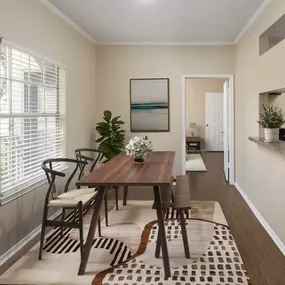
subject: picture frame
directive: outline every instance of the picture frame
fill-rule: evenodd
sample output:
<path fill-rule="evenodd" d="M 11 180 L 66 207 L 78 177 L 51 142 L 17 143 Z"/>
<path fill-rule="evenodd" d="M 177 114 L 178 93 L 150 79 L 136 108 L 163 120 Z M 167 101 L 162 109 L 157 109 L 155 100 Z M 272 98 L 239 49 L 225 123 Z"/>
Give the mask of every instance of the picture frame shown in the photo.
<path fill-rule="evenodd" d="M 130 132 L 169 132 L 170 130 L 169 86 L 169 78 L 134 78 L 130 80 Z"/>

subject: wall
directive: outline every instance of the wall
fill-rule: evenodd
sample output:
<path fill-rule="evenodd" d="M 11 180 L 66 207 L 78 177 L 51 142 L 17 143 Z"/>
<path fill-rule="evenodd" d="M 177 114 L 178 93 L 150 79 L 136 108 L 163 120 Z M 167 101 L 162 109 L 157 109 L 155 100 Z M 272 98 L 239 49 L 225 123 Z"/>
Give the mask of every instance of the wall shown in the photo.
<path fill-rule="evenodd" d="M 223 93 L 223 89 L 224 79 L 187 79 L 186 82 L 186 134 L 191 135 L 189 126 L 190 122 L 196 122 L 196 135 L 201 137 L 201 149 L 205 149 L 205 124 L 206 126 L 205 117 L 205 93 Z"/>
<path fill-rule="evenodd" d="M 259 116 L 259 93 L 285 87 L 284 67 L 285 65 L 285 41 L 281 42 L 260 57 L 258 47 L 259 37 L 262 33 L 285 13 L 285 1 L 280 0 L 272 1 L 257 21 L 237 45 L 236 50 L 236 91 L 235 95 L 236 121 L 235 137 L 236 143 L 236 181 L 240 186 L 267 222 L 272 228 L 281 241 L 285 244 L 285 229 L 284 225 L 285 209 L 285 186 L 284 181 L 285 161 L 285 157 L 261 146 L 259 146 L 248 140 L 248 136 L 258 136 L 259 132 L 259 127 L 256 121 Z"/>
<path fill-rule="evenodd" d="M 66 122 L 67 156 L 74 157 L 74 149 L 78 147 L 91 146 L 92 129 L 95 125 L 95 49 L 94 44 L 90 42 L 61 20 L 54 14 L 36 0 L 23 1 L 21 0 L 0 0 L 0 36 L 16 44 L 61 62 L 67 65 L 66 93 Z M 45 185 L 11 202 L 0 207 L 0 256 L 35 229 L 41 222 L 44 197 L 47 189 Z"/>
<path fill-rule="evenodd" d="M 103 111 L 108 108 L 117 115 L 121 115 L 123 120 L 126 122 L 125 128 L 127 131 L 127 139 L 136 135 L 148 135 L 152 142 L 155 150 L 168 150 L 176 152 L 175 167 L 174 173 L 181 174 L 182 166 L 182 155 L 181 138 L 182 134 L 181 119 L 181 109 L 182 91 L 181 74 L 234 74 L 234 48 L 230 46 L 212 47 L 200 47 L 148 46 L 98 46 L 96 50 L 96 94 L 98 94 L 97 103 L 97 114 L 101 116 Z M 170 132 L 166 133 L 130 133 L 130 89 L 129 82 L 130 78 L 150 78 L 152 77 L 166 77 L 170 79 Z"/>

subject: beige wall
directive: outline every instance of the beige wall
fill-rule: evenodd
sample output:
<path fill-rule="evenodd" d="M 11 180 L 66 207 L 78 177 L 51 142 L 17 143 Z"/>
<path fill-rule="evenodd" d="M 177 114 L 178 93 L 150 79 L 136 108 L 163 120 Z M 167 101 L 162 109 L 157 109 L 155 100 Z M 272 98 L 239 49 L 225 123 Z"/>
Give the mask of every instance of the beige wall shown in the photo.
<path fill-rule="evenodd" d="M 258 37 L 281 16 L 285 13 L 285 1 L 279 0 L 275 0 L 270 3 L 268 7 L 261 16 L 236 47 L 236 80 L 235 84 L 236 88 L 235 101 L 236 117 L 235 128 L 236 146 L 236 181 L 240 186 L 267 222 L 272 228 L 284 244 L 285 242 L 285 229 L 284 225 L 285 209 L 285 157 L 261 146 L 259 146 L 248 140 L 248 136 L 258 136 L 259 132 L 259 127 L 256 121 L 259 116 L 259 93 L 285 87 L 285 78 L 284 74 L 285 58 L 285 41 L 283 41 L 260 57 L 258 48 L 259 44 Z"/>
<path fill-rule="evenodd" d="M 205 124 L 206 126 L 205 119 L 205 93 L 223 93 L 223 89 L 224 79 L 187 79 L 186 82 L 186 135 L 191 135 L 190 128 L 189 126 L 190 122 L 196 122 L 196 135 L 201 137 L 201 149 L 205 149 Z"/>
<path fill-rule="evenodd" d="M 75 147 L 90 146 L 91 142 L 92 129 L 95 125 L 95 49 L 94 44 L 88 41 L 36 0 L 0 0 L 0 36 L 14 43 L 61 62 L 67 65 L 67 79 L 66 117 L 67 155 L 73 158 Z M 3 206 L 0 206 L 0 256 L 6 251 L 27 235 L 41 223 L 44 196 L 46 192 L 46 186 L 43 186 Z"/>
<path fill-rule="evenodd" d="M 166 133 L 146 133 L 152 141 L 155 150 L 169 150 L 176 151 L 175 173 L 181 173 L 182 165 L 182 153 L 181 140 L 182 134 L 181 109 L 182 91 L 181 74 L 229 74 L 234 73 L 234 48 L 229 46 L 223 47 L 166 47 L 144 46 L 98 46 L 96 50 L 96 76 L 97 114 L 101 116 L 102 112 L 106 109 L 109 109 L 117 115 L 121 115 L 126 124 L 127 135 L 127 139 L 135 135 L 144 135 L 136 133 L 130 134 L 130 93 L 129 78 L 138 78 L 165 77 L 170 78 L 170 132 Z"/>

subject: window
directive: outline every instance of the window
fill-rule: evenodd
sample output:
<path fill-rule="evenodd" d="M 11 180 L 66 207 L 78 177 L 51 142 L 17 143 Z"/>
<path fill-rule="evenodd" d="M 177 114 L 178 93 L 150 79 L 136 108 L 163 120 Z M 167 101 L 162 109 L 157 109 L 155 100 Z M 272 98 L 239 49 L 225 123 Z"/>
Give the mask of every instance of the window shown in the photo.
<path fill-rule="evenodd" d="M 41 183 L 43 183 L 44 173 L 40 166 L 44 159 L 52 157 L 62 157 L 65 153 L 65 69 L 60 65 L 32 54 L 6 41 L 2 41 L 0 48 L 0 149 L 1 153 L 0 160 L 0 200 L 2 203 L 34 188 Z"/>

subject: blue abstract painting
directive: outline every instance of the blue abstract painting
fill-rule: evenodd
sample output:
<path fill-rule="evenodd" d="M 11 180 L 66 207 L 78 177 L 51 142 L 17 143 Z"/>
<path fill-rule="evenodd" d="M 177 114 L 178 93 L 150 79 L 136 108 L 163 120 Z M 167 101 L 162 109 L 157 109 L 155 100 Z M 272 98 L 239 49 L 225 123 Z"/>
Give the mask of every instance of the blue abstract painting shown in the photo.
<path fill-rule="evenodd" d="M 165 132 L 169 131 L 169 78 L 157 78 L 152 79 L 130 79 L 131 101 L 131 131 L 136 132 Z"/>

